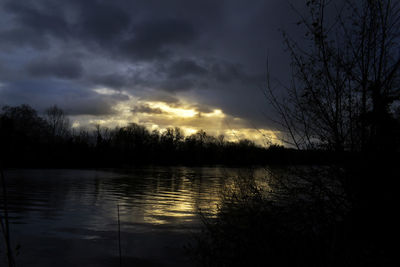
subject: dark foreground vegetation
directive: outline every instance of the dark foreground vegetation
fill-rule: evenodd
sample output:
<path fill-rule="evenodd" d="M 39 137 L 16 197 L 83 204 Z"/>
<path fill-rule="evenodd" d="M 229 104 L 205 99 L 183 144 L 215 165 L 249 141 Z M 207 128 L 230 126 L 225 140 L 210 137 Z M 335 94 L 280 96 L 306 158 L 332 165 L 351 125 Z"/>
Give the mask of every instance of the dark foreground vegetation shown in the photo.
<path fill-rule="evenodd" d="M 275 91 L 276 86 L 282 88 L 282 84 L 268 77 L 266 95 L 280 119 L 276 121 L 282 132 L 287 134 L 286 141 L 300 150 L 323 149 L 330 155 L 342 156 L 346 151 L 353 156 L 322 166 L 301 166 L 266 170 L 266 176 L 262 183 L 246 175 L 238 179 L 230 191 L 224 191 L 224 200 L 215 219 L 204 216 L 205 227 L 202 234 L 197 236 L 195 244 L 190 251 L 202 266 L 398 266 L 398 253 L 395 245 L 398 241 L 400 225 L 397 213 L 400 196 L 398 189 L 400 175 L 400 62 L 398 37 L 400 33 L 400 1 L 334 1 L 312 0 L 306 1 L 309 13 L 299 18 L 298 24 L 305 27 L 305 40 L 300 45 L 284 34 L 288 50 L 292 58 L 293 80 L 284 88 L 286 94 L 281 96 L 282 91 Z"/>
<path fill-rule="evenodd" d="M 363 164 L 349 166 L 344 165 L 318 166 L 304 166 L 266 169 L 266 177 L 261 181 L 247 174 L 238 177 L 234 186 L 222 191 L 223 200 L 216 217 L 208 217 L 200 211 L 204 225 L 202 232 L 194 236 L 192 243 L 188 247 L 188 254 L 201 266 L 397 266 L 398 253 L 395 245 L 399 235 L 399 220 L 396 214 L 399 198 L 397 189 L 399 168 L 394 160 L 381 165 L 375 158 L 367 161 L 370 166 Z"/>

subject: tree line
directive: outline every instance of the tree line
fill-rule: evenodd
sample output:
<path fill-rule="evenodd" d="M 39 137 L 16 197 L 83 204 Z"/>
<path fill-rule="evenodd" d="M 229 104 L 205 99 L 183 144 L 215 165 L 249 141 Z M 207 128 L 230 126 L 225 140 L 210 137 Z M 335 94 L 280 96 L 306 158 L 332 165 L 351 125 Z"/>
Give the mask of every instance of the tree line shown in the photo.
<path fill-rule="evenodd" d="M 46 109 L 43 115 L 39 115 L 37 111 L 28 105 L 4 106 L 0 113 L 0 132 L 1 158 L 4 165 L 8 167 L 88 167 L 92 166 L 107 167 L 126 165 L 131 166 L 139 164 L 253 164 L 262 163 L 268 156 L 268 152 L 285 150 L 278 146 L 272 146 L 268 149 L 256 145 L 253 141 L 245 139 L 235 142 L 227 141 L 223 135 L 216 137 L 208 134 L 202 130 L 186 137 L 180 127 L 168 128 L 162 132 L 157 130 L 149 131 L 145 126 L 132 123 L 122 127 L 109 128 L 97 125 L 92 130 L 71 127 L 70 121 L 62 109 L 55 106 Z"/>

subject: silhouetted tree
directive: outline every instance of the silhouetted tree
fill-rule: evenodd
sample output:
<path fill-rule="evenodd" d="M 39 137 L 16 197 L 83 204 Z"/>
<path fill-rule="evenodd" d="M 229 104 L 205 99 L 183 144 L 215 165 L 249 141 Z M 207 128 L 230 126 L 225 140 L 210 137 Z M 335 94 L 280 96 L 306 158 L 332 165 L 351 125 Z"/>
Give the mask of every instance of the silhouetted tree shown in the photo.
<path fill-rule="evenodd" d="M 223 136 L 217 138 L 208 134 L 202 130 L 186 138 L 179 127 L 168 128 L 164 131 L 155 130 L 151 132 L 144 126 L 133 123 L 123 127 L 116 127 L 112 129 L 96 124 L 93 129 L 89 130 L 84 128 L 71 128 L 68 118 L 63 111 L 56 106 L 49 108 L 41 118 L 34 109 L 26 105 L 14 107 L 5 106 L 0 114 L 0 141 L 2 152 L 2 157 L 6 159 L 10 166 L 37 167 L 62 167 L 77 166 L 81 167 L 133 165 L 151 163 L 174 164 L 224 164 L 251 164 L 263 162 L 266 158 L 263 153 L 268 150 L 255 146 L 251 141 L 233 142 L 225 141 Z"/>
<path fill-rule="evenodd" d="M 268 78 L 267 96 L 280 117 L 279 124 L 289 137 L 286 141 L 299 148 L 309 148 L 322 147 L 336 151 L 349 150 L 358 151 L 386 149 L 392 147 L 390 143 L 397 137 L 392 135 L 390 129 L 393 125 L 393 116 L 391 109 L 396 102 L 400 100 L 399 74 L 400 68 L 400 46 L 398 39 L 400 32 L 400 10 L 399 1 L 345 1 L 343 6 L 337 7 L 338 13 L 332 19 L 331 16 L 337 2 L 321 0 L 306 1 L 309 8 L 309 16 L 301 16 L 299 23 L 305 26 L 307 41 L 303 42 L 303 46 L 284 35 L 287 46 L 292 58 L 293 76 L 291 84 L 287 88 L 286 98 L 279 98 L 273 90 L 275 85 Z"/>
<path fill-rule="evenodd" d="M 390 266 L 395 258 L 395 253 L 390 244 L 395 241 L 391 236 L 397 231 L 393 211 L 398 200 L 396 189 L 398 171 L 399 125 L 394 112 L 400 101 L 400 42 L 400 1 L 382 0 L 344 1 L 342 6 L 334 6 L 338 2 L 321 0 L 307 1 L 309 15 L 300 17 L 299 24 L 305 27 L 305 41 L 300 44 L 284 34 L 285 41 L 292 58 L 292 80 L 289 86 L 284 87 L 286 95 L 280 97 L 274 89 L 281 84 L 275 83 L 268 77 L 266 94 L 279 116 L 277 121 L 283 132 L 287 134 L 285 141 L 300 149 L 309 149 L 322 148 L 346 160 L 331 166 L 329 173 L 322 173 L 309 168 L 290 171 L 289 177 L 297 177 L 300 184 L 286 183 L 285 179 L 280 179 L 279 183 L 284 185 L 282 192 L 290 198 L 301 201 L 301 198 L 312 199 L 314 190 L 329 201 L 330 213 L 336 215 L 336 219 L 330 221 L 332 229 L 340 229 L 330 233 L 334 238 L 328 246 L 336 247 L 338 258 L 344 262 L 331 261 L 329 265 L 362 265 L 361 255 L 366 255 L 367 259 L 365 265 L 376 265 L 386 261 Z M 323 204 L 324 199 L 320 199 L 312 205 L 310 212 L 305 211 L 307 216 L 314 216 L 313 212 Z M 343 209 L 343 204 L 333 205 L 336 198 L 342 199 L 348 208 Z M 359 250 L 349 253 L 348 243 L 352 243 Z M 321 216 L 314 225 L 324 224 L 325 216 Z M 311 183 L 305 189 L 301 185 Z M 339 238 L 343 243 L 336 243 Z M 345 151 L 354 152 L 349 155 Z M 297 192 L 301 192 L 300 200 Z M 351 258 L 353 262 L 345 261 Z"/>
<path fill-rule="evenodd" d="M 15 106 L 17 107 L 4 106 L 0 115 L 0 143 L 2 152 L 0 156 L 2 157 L 5 164 L 10 161 L 22 160 L 28 160 L 30 156 L 34 151 L 38 151 L 47 141 L 48 134 L 48 128 L 46 122 L 38 116 L 36 111 L 31 107 L 27 105 Z"/>
<path fill-rule="evenodd" d="M 45 112 L 44 118 L 49 126 L 51 135 L 53 138 L 60 137 L 65 137 L 69 134 L 70 128 L 70 123 L 69 119 L 66 115 L 63 110 L 54 105 L 46 109 Z"/>

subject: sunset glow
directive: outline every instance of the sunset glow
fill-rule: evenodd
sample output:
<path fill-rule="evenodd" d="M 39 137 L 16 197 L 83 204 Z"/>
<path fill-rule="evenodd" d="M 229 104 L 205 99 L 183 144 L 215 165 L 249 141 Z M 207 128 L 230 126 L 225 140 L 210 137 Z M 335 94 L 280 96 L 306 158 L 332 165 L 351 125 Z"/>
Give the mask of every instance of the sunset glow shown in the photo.
<path fill-rule="evenodd" d="M 242 139 L 248 139 L 253 141 L 262 146 L 266 146 L 272 143 L 276 143 L 280 144 L 279 137 L 279 132 L 268 129 L 256 129 L 244 119 L 226 114 L 222 109 L 214 107 L 203 107 L 201 111 L 198 104 L 192 101 L 185 99 L 181 99 L 176 103 L 169 103 L 158 101 L 152 101 L 140 99 L 124 92 L 120 92 L 105 88 L 96 88 L 95 91 L 100 94 L 104 94 L 112 97 L 121 94 L 128 94 L 129 100 L 118 103 L 113 108 L 113 114 L 101 117 L 85 115 L 77 116 L 72 116 L 73 126 L 86 126 L 90 128 L 95 125 L 99 125 L 110 128 L 124 126 L 130 123 L 136 123 L 144 126 L 151 131 L 156 130 L 162 132 L 169 128 L 179 127 L 187 137 L 203 129 L 208 134 L 216 136 L 224 134 L 225 140 L 236 142 Z"/>

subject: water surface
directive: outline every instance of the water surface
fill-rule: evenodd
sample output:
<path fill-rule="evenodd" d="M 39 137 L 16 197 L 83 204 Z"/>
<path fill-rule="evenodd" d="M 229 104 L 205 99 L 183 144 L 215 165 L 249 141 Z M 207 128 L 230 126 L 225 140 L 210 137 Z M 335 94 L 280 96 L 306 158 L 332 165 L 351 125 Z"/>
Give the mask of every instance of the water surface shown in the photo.
<path fill-rule="evenodd" d="M 20 245 L 19 254 L 16 259 L 18 266 L 119 266 L 118 239 L 118 205 L 120 212 L 121 242 L 123 266 L 191 266 L 192 264 L 184 252 L 183 247 L 190 241 L 191 233 L 198 231 L 201 223 L 198 213 L 199 209 L 208 214 L 213 215 L 220 200 L 220 190 L 236 170 L 217 167 L 199 168 L 177 167 L 150 167 L 130 170 L 8 170 L 6 174 L 11 222 L 12 246 Z M 0 248 L 0 257 L 4 260 L 4 250 Z"/>

